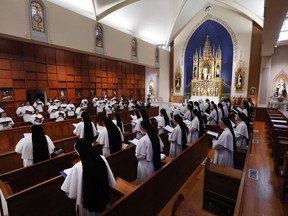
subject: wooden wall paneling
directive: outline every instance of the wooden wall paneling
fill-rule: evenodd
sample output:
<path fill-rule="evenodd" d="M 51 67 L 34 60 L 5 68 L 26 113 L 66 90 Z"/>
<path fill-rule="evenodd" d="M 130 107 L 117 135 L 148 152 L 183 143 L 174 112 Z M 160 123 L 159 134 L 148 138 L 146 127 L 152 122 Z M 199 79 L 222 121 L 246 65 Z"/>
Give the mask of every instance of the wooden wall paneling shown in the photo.
<path fill-rule="evenodd" d="M 107 92 L 107 96 L 108 98 L 112 98 L 113 96 L 113 90 L 112 89 L 108 89 Z"/>
<path fill-rule="evenodd" d="M 95 60 L 94 64 L 95 62 L 95 67 L 97 71 L 100 70 L 101 70 L 101 61 L 100 57 L 95 57 L 94 61 Z"/>
<path fill-rule="evenodd" d="M 113 83 L 109 83 L 108 81 L 107 86 L 109 89 L 113 89 L 114 87 Z"/>
<path fill-rule="evenodd" d="M 64 74 L 65 74 L 65 66 L 58 65 L 56 66 L 57 70 L 58 75 L 59 73 Z"/>
<path fill-rule="evenodd" d="M 105 71 L 101 71 L 101 77 L 107 77 L 107 72 Z"/>
<path fill-rule="evenodd" d="M 11 70 L 22 71 L 24 70 L 24 66 L 23 61 L 13 60 L 11 60 Z"/>
<path fill-rule="evenodd" d="M 89 76 L 89 70 L 86 68 L 82 69 L 81 68 L 81 72 L 82 76 Z"/>
<path fill-rule="evenodd" d="M 58 88 L 58 82 L 56 79 L 55 81 L 49 80 L 48 83 L 49 88 Z"/>
<path fill-rule="evenodd" d="M 86 76 L 82 76 L 82 82 L 85 83 L 89 83 L 90 79 L 90 77 Z"/>
<path fill-rule="evenodd" d="M 122 89 L 118 89 L 117 93 L 120 98 L 123 94 L 123 93 Z M 127 96 L 126 94 L 125 96 Z"/>
<path fill-rule="evenodd" d="M 36 78 L 36 73 L 31 71 L 27 71 L 25 74 L 26 80 L 28 79 L 29 80 L 35 80 Z"/>
<path fill-rule="evenodd" d="M 45 80 L 38 80 L 37 83 L 37 87 L 40 89 L 47 88 L 48 86 L 48 82 Z"/>
<path fill-rule="evenodd" d="M 100 88 L 96 86 L 96 95 L 97 97 L 101 97 L 102 95 L 102 89 L 100 89 Z"/>
<path fill-rule="evenodd" d="M 46 63 L 49 64 L 55 65 L 56 63 L 56 49 L 54 48 L 47 47 L 46 52 Z"/>
<path fill-rule="evenodd" d="M 80 76 L 82 75 L 82 69 L 80 68 L 74 68 L 74 74 Z"/>
<path fill-rule="evenodd" d="M 14 101 L 23 101 L 23 103 L 26 99 L 26 87 L 24 90 L 24 88 L 22 89 L 16 89 L 12 90 L 14 91 Z"/>
<path fill-rule="evenodd" d="M 9 70 L 11 70 L 11 67 L 10 60 L 4 59 L 0 59 L 0 69 Z"/>
<path fill-rule="evenodd" d="M 58 88 L 67 88 L 66 82 L 60 81 L 58 83 Z"/>
<path fill-rule="evenodd" d="M 106 58 L 100 58 L 101 66 L 101 70 L 103 71 L 107 71 L 107 63 Z"/>
<path fill-rule="evenodd" d="M 10 58 L 9 48 L 10 46 L 9 47 L 10 41 L 7 39 L 1 38 L 0 41 L 0 58 L 4 58 L 6 59 Z"/>
<path fill-rule="evenodd" d="M 86 89 L 82 89 L 82 93 L 83 97 L 86 96 L 84 97 L 89 98 L 90 94 L 89 93 L 89 89 L 88 88 Z"/>
<path fill-rule="evenodd" d="M 36 80 L 26 80 L 26 87 L 29 88 L 37 88 L 37 84 Z"/>
<path fill-rule="evenodd" d="M 13 80 L 11 79 L 0 79 L 0 87 L 3 88 L 12 88 L 13 86 Z"/>
<path fill-rule="evenodd" d="M 55 98 L 55 96 L 58 96 L 58 89 L 56 89 L 50 88 L 47 93 L 47 97 L 50 98 Z M 50 83 L 49 84 L 50 86 Z"/>
<path fill-rule="evenodd" d="M 57 74 L 57 77 L 58 81 L 66 81 L 66 74 Z"/>
<path fill-rule="evenodd" d="M 71 66 L 65 66 L 65 70 L 66 74 L 73 75 L 75 75 L 75 68 Z"/>
<path fill-rule="evenodd" d="M 65 51 L 63 50 L 56 49 L 56 64 L 59 65 L 65 65 Z"/>
<path fill-rule="evenodd" d="M 82 82 L 75 82 L 75 89 L 78 88 L 82 88 Z"/>
<path fill-rule="evenodd" d="M 75 83 L 73 82 L 67 82 L 67 88 L 73 88 L 74 90 L 75 86 Z"/>
<path fill-rule="evenodd" d="M 89 69 L 89 77 L 91 77 L 92 78 L 93 76 L 93 80 L 96 76 L 96 73 L 94 67 L 93 69 Z"/>
<path fill-rule="evenodd" d="M 34 44 L 35 48 L 35 61 L 38 63 L 46 63 L 46 52 L 47 48 L 43 46 L 35 45 Z"/>
<path fill-rule="evenodd" d="M 0 79 L 3 79 L 12 78 L 12 72 L 9 70 L 1 70 L 0 68 Z"/>
<path fill-rule="evenodd" d="M 108 87 L 107 83 L 102 83 L 102 88 L 108 88 Z"/>
<path fill-rule="evenodd" d="M 103 77 L 102 79 L 102 83 L 106 83 L 107 84 L 108 79 Z"/>
<path fill-rule="evenodd" d="M 116 84 L 120 82 L 119 81 L 117 77 L 118 76 L 113 76 L 112 79 L 112 83 Z"/>
<path fill-rule="evenodd" d="M 89 62 L 89 56 L 87 55 L 82 54 L 81 57 L 81 67 L 84 68 L 88 68 L 89 65 L 90 67 Z"/>
<path fill-rule="evenodd" d="M 96 74 L 95 72 L 96 77 L 102 77 L 102 71 L 98 69 L 96 69 Z"/>
<path fill-rule="evenodd" d="M 68 66 L 72 66 L 73 68 L 74 64 L 74 53 L 70 51 L 64 51 L 65 65 Z"/>
<path fill-rule="evenodd" d="M 101 83 L 102 81 L 103 80 L 99 77 L 96 77 L 96 83 Z"/>
<path fill-rule="evenodd" d="M 25 61 L 24 64 L 24 71 L 37 71 L 37 66 L 35 62 Z"/>
<path fill-rule="evenodd" d="M 49 83 L 51 81 L 56 81 L 57 79 L 57 74 L 48 73 L 47 76 L 48 74 L 48 79 Z"/>
<path fill-rule="evenodd" d="M 75 89 L 67 89 L 67 98 L 70 99 L 74 99 L 75 97 Z M 76 107 L 76 104 L 75 105 Z"/>
<path fill-rule="evenodd" d="M 67 75 L 66 78 L 67 81 L 71 81 L 71 82 L 75 80 L 73 75 Z"/>
<path fill-rule="evenodd" d="M 56 65 L 47 65 L 47 72 L 50 73 L 57 73 L 57 69 Z"/>
<path fill-rule="evenodd" d="M 36 68 L 37 66 L 37 72 L 44 73 L 48 72 L 47 71 L 47 65 L 46 64 L 38 63 L 37 64 Z"/>
<path fill-rule="evenodd" d="M 22 44 L 24 43 L 17 41 L 13 41 L 13 42 L 11 41 L 9 49 L 11 59 L 18 60 L 23 60 L 23 55 Z"/>
<path fill-rule="evenodd" d="M 25 80 L 23 79 L 24 80 L 18 79 L 19 80 L 15 79 L 13 81 L 13 87 L 16 88 L 25 88 L 26 86 Z"/>
<path fill-rule="evenodd" d="M 47 82 L 47 74 L 45 73 L 36 73 L 37 80 L 46 80 Z"/>
<path fill-rule="evenodd" d="M 74 77 L 76 82 L 81 82 L 82 81 L 82 77 L 79 75 L 75 75 Z"/>
<path fill-rule="evenodd" d="M 23 43 L 23 54 L 24 58 L 23 56 L 24 61 L 29 61 L 31 62 L 35 60 L 34 58 L 35 56 L 35 52 L 34 45 L 32 44 L 27 43 Z"/>
<path fill-rule="evenodd" d="M 79 67 L 79 69 L 82 65 L 82 61 L 81 63 L 82 58 L 82 54 L 78 53 L 73 53 L 74 55 L 73 54 L 74 67 Z M 87 68 L 86 66 L 85 68 Z"/>

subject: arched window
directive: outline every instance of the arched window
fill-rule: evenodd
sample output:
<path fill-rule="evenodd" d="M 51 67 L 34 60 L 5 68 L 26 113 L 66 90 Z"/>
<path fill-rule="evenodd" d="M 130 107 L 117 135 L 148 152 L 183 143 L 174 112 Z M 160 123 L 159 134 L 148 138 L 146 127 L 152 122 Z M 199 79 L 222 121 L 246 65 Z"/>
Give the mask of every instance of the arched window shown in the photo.
<path fill-rule="evenodd" d="M 101 24 L 97 24 L 96 27 L 95 31 L 96 43 L 96 47 L 103 48 L 103 29 Z"/>
<path fill-rule="evenodd" d="M 47 28 L 46 15 L 46 11 L 45 6 L 42 2 L 41 0 L 29 0 L 28 5 L 28 10 L 30 26 L 30 31 L 31 39 L 36 40 L 47 42 L 48 40 Z"/>
<path fill-rule="evenodd" d="M 32 25 L 32 30 L 40 32 L 45 32 L 44 17 L 43 6 L 37 1 L 32 1 L 30 5 L 30 9 Z"/>

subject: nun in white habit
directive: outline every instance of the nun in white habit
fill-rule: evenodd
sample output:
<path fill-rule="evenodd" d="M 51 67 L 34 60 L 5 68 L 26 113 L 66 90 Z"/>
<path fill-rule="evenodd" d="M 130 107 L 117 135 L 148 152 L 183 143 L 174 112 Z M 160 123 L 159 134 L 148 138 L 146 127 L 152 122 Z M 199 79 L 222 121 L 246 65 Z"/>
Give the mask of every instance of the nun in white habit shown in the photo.
<path fill-rule="evenodd" d="M 224 130 L 216 141 L 216 139 L 213 140 L 213 146 L 212 144 L 213 149 L 215 149 L 214 159 L 214 163 L 220 165 L 233 168 L 234 166 L 234 159 L 233 154 L 234 156 L 234 151 L 236 151 L 236 142 L 234 132 L 232 127 L 231 122 L 228 117 L 223 117 L 219 122 L 219 126 Z"/>
<path fill-rule="evenodd" d="M 50 159 L 51 155 L 51 154 L 54 150 L 55 147 L 52 141 L 48 136 L 44 134 L 43 128 L 39 125 L 33 125 L 32 124 L 31 129 L 32 134 L 29 134 L 20 140 L 17 144 L 15 148 L 15 152 L 22 154 L 21 158 L 23 159 L 23 166 L 25 167 L 36 163 L 45 160 Z"/>
<path fill-rule="evenodd" d="M 245 151 L 247 150 L 247 146 L 249 137 L 249 134 L 247 124 L 247 118 L 245 114 L 240 112 L 236 118 L 237 122 L 237 125 L 235 129 L 236 145 L 240 150 Z"/>
<path fill-rule="evenodd" d="M 141 127 L 145 134 L 139 141 L 136 147 L 135 155 L 138 160 L 137 175 L 137 183 L 139 184 L 142 182 L 160 168 L 160 161 L 161 163 L 160 155 L 163 149 L 163 145 L 162 141 L 157 134 L 149 121 L 145 120 L 144 119 L 141 123 Z"/>
<path fill-rule="evenodd" d="M 76 199 L 76 215 L 84 216 L 85 215 L 94 216 L 98 215 L 106 209 L 109 204 L 110 200 L 110 188 L 116 184 L 113 174 L 105 157 L 99 155 L 91 145 L 90 142 L 85 139 L 79 139 L 75 145 L 75 151 L 79 154 L 81 161 L 74 165 L 65 179 L 61 187 L 61 191 L 62 189 L 70 199 Z"/>
<path fill-rule="evenodd" d="M 170 146 L 169 157 L 175 157 L 179 154 L 184 150 L 186 149 L 187 139 L 187 129 L 185 124 L 180 116 L 178 114 L 174 116 L 174 121 L 177 125 L 169 136 L 168 138 L 170 142 Z"/>

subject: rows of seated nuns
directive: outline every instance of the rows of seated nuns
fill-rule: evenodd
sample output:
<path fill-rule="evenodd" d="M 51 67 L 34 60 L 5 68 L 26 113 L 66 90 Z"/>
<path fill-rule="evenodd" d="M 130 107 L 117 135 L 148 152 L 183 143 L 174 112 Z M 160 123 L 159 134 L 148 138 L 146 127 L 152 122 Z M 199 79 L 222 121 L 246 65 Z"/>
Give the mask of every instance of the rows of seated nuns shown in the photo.
<path fill-rule="evenodd" d="M 282 112 L 277 109 L 267 109 L 266 122 L 265 128 L 270 141 L 270 146 L 272 150 L 271 156 L 274 160 L 274 169 L 275 175 L 279 176 L 281 184 L 281 196 L 282 202 L 287 202 L 288 200 L 288 157 L 288 120 L 286 116 Z"/>
<path fill-rule="evenodd" d="M 141 190 L 136 190 L 139 185 L 144 187 L 146 182 L 158 175 L 163 174 L 168 164 L 175 164 L 176 158 L 185 158 L 186 152 L 195 151 L 196 148 L 201 148 L 201 154 L 196 161 L 198 166 L 208 155 L 208 146 L 218 152 L 218 158 L 214 157 L 214 163 L 228 167 L 243 168 L 248 143 L 250 136 L 237 129 L 240 124 L 246 125 L 248 133 L 252 130 L 249 122 L 253 122 L 253 114 L 251 106 L 247 101 L 243 101 L 243 106 L 230 106 L 227 102 L 223 101 L 216 106 L 207 100 L 202 104 L 198 102 L 189 102 L 184 110 L 179 111 L 176 107 L 172 111 L 163 109 L 159 111 L 159 107 L 150 107 L 139 111 L 124 109 L 119 112 L 124 128 L 124 136 L 122 150 L 106 156 L 105 163 L 113 173 L 114 183 L 111 179 L 110 185 L 113 189 L 109 196 L 110 204 L 114 203 L 111 209 L 122 206 L 122 200 L 132 194 L 137 195 Z M 75 154 L 74 144 L 78 139 L 73 132 L 73 123 L 79 123 L 79 119 L 68 119 L 60 122 L 43 123 L 45 134 L 50 136 L 55 145 L 56 149 L 63 149 L 60 155 L 56 150 L 52 158 L 23 168 L 18 167 L 7 170 L 0 175 L 1 199 L 1 214 L 5 216 L 5 211 L 12 215 L 17 215 L 20 208 L 23 214 L 31 215 L 31 203 L 28 199 L 34 199 L 33 204 L 37 203 L 35 211 L 35 216 L 44 210 L 41 200 L 36 199 L 53 191 L 53 201 L 49 207 L 49 214 L 66 209 L 72 215 L 76 213 L 70 208 L 75 205 L 79 212 L 79 206 L 84 207 L 77 194 L 69 198 L 77 198 L 75 203 L 75 199 L 69 200 L 64 192 L 60 190 L 64 178 L 59 175 L 60 171 L 69 176 L 69 172 L 65 173 L 65 170 L 73 165 L 76 166 L 81 158 Z M 147 173 L 138 169 L 138 164 L 142 159 L 150 161 L 142 155 L 135 157 L 135 152 L 143 150 L 140 145 L 147 145 L 145 134 L 149 136 L 151 145 L 155 146 L 152 141 L 158 133 L 161 142 L 156 142 L 161 148 L 160 165 L 157 169 L 153 167 L 156 162 L 152 161 L 152 172 Z M 22 164 L 21 157 L 10 149 L 15 147 L 16 142 L 6 140 L 5 148 L 1 148 L 1 163 L 9 168 L 9 164 Z M 232 166 L 229 156 L 221 157 L 221 150 L 230 148 L 227 144 L 221 148 L 217 142 L 227 129 L 231 130 L 231 125 L 234 144 L 232 144 Z M 96 125 L 103 125 L 105 117 L 114 118 L 113 112 L 108 115 L 104 112 L 97 115 L 90 115 L 91 121 Z M 103 143 L 94 142 L 92 147 L 94 151 L 101 155 L 106 147 Z M 209 119 L 217 109 L 216 125 L 209 124 Z M 219 133 L 218 137 L 212 139 L 203 132 L 212 131 Z M 187 170 L 186 178 L 181 180 L 182 184 L 192 173 L 197 166 Z M 28 127 L 24 127 L 17 130 L 17 134 L 27 133 Z M 166 199 L 171 198 L 182 185 L 178 185 Z M 18 196 L 28 200 L 24 203 L 13 199 Z M 154 132 L 150 130 L 149 126 L 140 123 L 149 120 Z M 143 177 L 143 173 L 147 176 L 141 182 L 137 181 L 139 174 Z M 150 159 L 154 152 L 154 146 L 147 155 Z M 15 130 L 16 134 L 16 127 L 9 130 L 0 132 L 0 136 L 6 132 Z M 154 213 L 163 208 L 165 203 L 161 203 L 161 208 L 153 209 Z M 31 191 L 35 193 L 33 197 L 25 198 Z M 87 209 L 85 207 L 81 210 L 95 212 L 95 209 Z M 95 140 L 101 135 L 101 130 L 98 130 Z M 224 113 L 223 107 L 227 108 L 228 113 Z M 23 190 L 30 191 L 25 194 L 20 192 Z M 42 174 L 35 178 L 37 171 Z M 204 110 L 208 103 L 209 109 Z M 132 169 L 127 173 L 127 167 Z M 104 207 L 100 211 L 107 211 Z M 130 155 L 124 157 L 124 153 Z M 240 155 L 238 159 L 236 152 Z M 228 124 L 225 119 L 229 119 Z M 25 183 L 21 180 L 25 178 Z M 127 164 L 123 166 L 122 162 Z"/>

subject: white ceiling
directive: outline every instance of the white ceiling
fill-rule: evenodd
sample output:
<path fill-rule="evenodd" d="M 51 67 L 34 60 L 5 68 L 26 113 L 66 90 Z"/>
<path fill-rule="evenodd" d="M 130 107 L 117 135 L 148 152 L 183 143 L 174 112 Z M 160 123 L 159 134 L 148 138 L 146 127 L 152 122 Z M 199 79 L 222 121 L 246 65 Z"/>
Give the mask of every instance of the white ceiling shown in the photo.
<path fill-rule="evenodd" d="M 264 15 L 264 0 L 108 0 L 48 0 L 48 1 L 95 20 L 146 41 L 155 45 L 162 44 L 168 45 L 177 35 L 181 30 L 200 10 L 204 10 L 204 6 L 209 3 L 216 4 L 234 10 L 247 16 L 263 27 Z M 282 2 L 286 2 L 285 4 L 287 5 L 288 0 L 266 0 L 266 5 L 273 8 L 279 3 L 282 11 L 283 9 Z M 274 43 L 273 50 L 278 38 L 280 28 L 273 36 L 273 41 L 268 43 L 270 44 Z M 278 13 L 279 17 L 278 22 L 283 17 Z M 269 42 L 266 38 L 263 44 Z M 274 41 L 275 35 L 277 35 L 276 42 Z M 267 5 L 267 2 L 268 2 L 274 6 Z M 273 16 L 272 18 L 270 22 L 273 22 Z"/>

